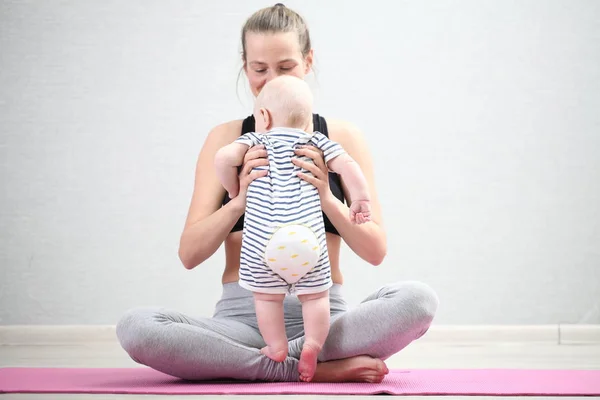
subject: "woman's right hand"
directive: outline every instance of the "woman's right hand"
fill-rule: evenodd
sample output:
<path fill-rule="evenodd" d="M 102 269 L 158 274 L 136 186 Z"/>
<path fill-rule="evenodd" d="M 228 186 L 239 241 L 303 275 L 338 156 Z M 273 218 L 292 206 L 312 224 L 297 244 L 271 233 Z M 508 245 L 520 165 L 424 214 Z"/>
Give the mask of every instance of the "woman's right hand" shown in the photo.
<path fill-rule="evenodd" d="M 257 167 L 270 165 L 267 158 L 267 151 L 263 145 L 252 146 L 246 153 L 239 176 L 239 192 L 237 196 L 230 201 L 230 203 L 240 210 L 240 216 L 245 210 L 247 189 L 250 183 L 254 180 L 268 175 L 268 169 L 253 170 Z"/>

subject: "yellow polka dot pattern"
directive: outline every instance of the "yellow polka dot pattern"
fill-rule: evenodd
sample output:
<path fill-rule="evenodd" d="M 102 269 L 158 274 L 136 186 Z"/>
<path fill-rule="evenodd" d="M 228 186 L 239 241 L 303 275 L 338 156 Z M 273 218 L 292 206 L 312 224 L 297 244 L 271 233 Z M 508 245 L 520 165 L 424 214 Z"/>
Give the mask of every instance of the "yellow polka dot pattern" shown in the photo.
<path fill-rule="evenodd" d="M 265 255 L 266 262 L 268 266 L 290 284 L 296 283 L 318 263 L 321 253 L 319 243 L 315 234 L 310 228 L 302 225 L 288 225 L 277 230 L 273 235 L 267 245 Z"/>

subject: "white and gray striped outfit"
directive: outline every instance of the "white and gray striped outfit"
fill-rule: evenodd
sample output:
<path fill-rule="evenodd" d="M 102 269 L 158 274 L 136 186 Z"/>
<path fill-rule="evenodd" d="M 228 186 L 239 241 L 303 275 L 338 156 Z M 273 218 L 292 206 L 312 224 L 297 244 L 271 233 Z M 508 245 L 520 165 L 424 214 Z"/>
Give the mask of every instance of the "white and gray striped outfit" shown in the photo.
<path fill-rule="evenodd" d="M 266 293 L 285 293 L 304 294 L 321 292 L 330 288 L 332 284 L 329 259 L 326 245 L 325 232 L 320 199 L 316 187 L 298 177 L 297 172 L 309 173 L 291 162 L 297 148 L 302 145 L 311 145 L 323 150 L 325 163 L 344 153 L 343 148 L 319 132 L 309 133 L 299 129 L 278 127 L 263 134 L 251 132 L 241 136 L 236 142 L 251 146 L 263 144 L 267 150 L 269 165 L 256 168 L 269 170 L 269 175 L 254 180 L 248 187 L 242 241 L 239 285 L 251 291 Z M 306 157 L 299 158 L 313 161 Z"/>

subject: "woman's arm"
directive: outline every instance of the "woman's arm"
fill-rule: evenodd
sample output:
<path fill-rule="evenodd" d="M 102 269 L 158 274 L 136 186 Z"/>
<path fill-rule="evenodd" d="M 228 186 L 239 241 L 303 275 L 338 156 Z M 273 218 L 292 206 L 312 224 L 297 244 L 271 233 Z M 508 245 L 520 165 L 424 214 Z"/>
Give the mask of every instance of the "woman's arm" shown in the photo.
<path fill-rule="evenodd" d="M 329 201 L 323 204 L 323 210 L 349 247 L 358 255 L 366 261 L 374 265 L 380 265 L 387 253 L 387 239 L 383 225 L 381 207 L 376 190 L 372 156 L 364 136 L 356 126 L 348 122 L 336 120 L 328 120 L 328 126 L 331 140 L 338 142 L 355 161 L 360 167 L 366 179 L 369 188 L 371 208 L 371 216 L 372 222 L 358 225 L 351 222 L 349 218 L 349 208 L 332 195 Z M 347 186 L 342 178 L 342 184 L 346 197 L 349 198 Z"/>
<path fill-rule="evenodd" d="M 238 196 L 222 207 L 221 206 L 225 191 L 217 177 L 214 165 L 214 156 L 220 148 L 232 142 L 238 137 L 241 130 L 241 121 L 234 121 L 216 127 L 209 134 L 203 146 L 197 161 L 194 189 L 184 229 L 180 239 L 179 256 L 185 268 L 192 269 L 208 259 L 221 245 L 245 209 L 246 188 L 250 181 L 260 176 L 266 175 L 267 171 L 251 171 L 255 167 L 261 165 L 268 165 L 268 161 L 263 158 L 267 152 L 258 148 L 247 152 L 241 174 L 240 189 Z"/>
<path fill-rule="evenodd" d="M 332 140 L 338 142 L 359 165 L 366 179 L 369 189 L 371 208 L 371 222 L 362 224 L 355 224 L 350 221 L 348 207 L 333 196 L 328 184 L 327 169 L 320 154 L 315 154 L 316 150 L 304 149 L 296 151 L 300 155 L 305 155 L 314 159 L 315 165 L 298 160 L 292 162 L 312 172 L 314 177 L 305 175 L 301 177 L 316 186 L 320 193 L 322 208 L 324 212 L 348 245 L 359 257 L 373 265 L 380 265 L 387 252 L 387 241 L 382 221 L 381 209 L 374 182 L 374 174 L 371 155 L 363 135 L 355 126 L 343 121 L 328 120 L 329 135 Z M 342 180 L 343 189 L 348 199 L 348 189 Z"/>

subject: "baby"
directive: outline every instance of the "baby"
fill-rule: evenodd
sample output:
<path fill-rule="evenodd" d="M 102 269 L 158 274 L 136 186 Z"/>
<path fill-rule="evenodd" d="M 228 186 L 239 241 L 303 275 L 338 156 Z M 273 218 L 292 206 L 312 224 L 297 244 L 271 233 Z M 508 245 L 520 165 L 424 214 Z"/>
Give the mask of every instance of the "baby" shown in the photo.
<path fill-rule="evenodd" d="M 267 149 L 269 165 L 256 169 L 269 169 L 269 175 L 254 180 L 248 187 L 242 241 L 239 277 L 240 286 L 253 292 L 259 329 L 266 344 L 260 351 L 272 360 L 282 362 L 288 355 L 288 345 L 284 322 L 283 301 L 287 293 L 297 295 L 302 305 L 305 334 L 305 340 L 299 362 L 298 370 L 302 381 L 310 381 L 315 373 L 318 355 L 328 334 L 330 325 L 329 290 L 332 284 L 321 205 L 317 188 L 299 177 L 300 173 L 311 176 L 310 172 L 292 164 L 292 157 L 313 162 L 310 158 L 297 156 L 294 151 L 302 146 L 314 146 L 322 150 L 328 169 L 340 175 L 348 188 L 351 203 L 349 219 L 356 223 L 370 222 L 370 202 L 367 182 L 358 165 L 339 145 L 318 132 L 308 132 L 312 119 L 312 94 L 307 84 L 297 77 L 282 76 L 269 81 L 262 89 L 256 100 L 254 112 L 256 133 L 248 133 L 218 151 L 215 157 L 216 174 L 232 199 L 239 194 L 238 167 L 242 165 L 245 154 L 250 147 L 261 144 Z"/>

